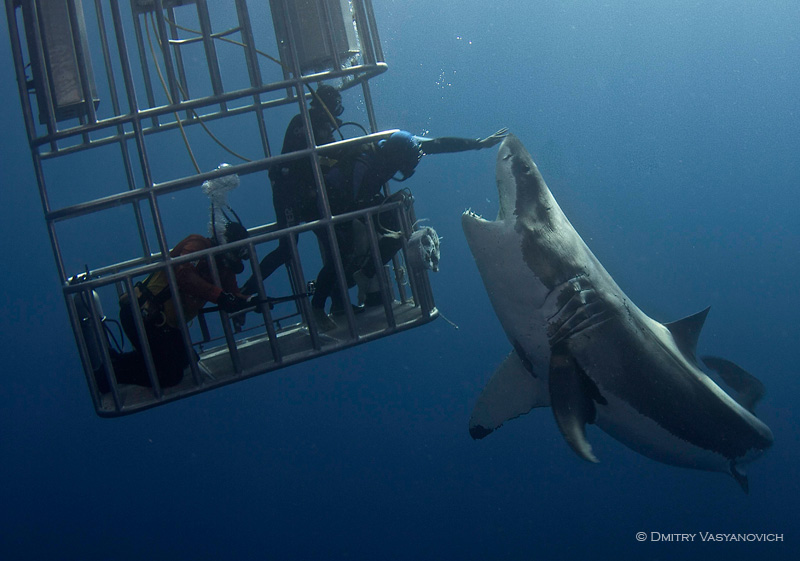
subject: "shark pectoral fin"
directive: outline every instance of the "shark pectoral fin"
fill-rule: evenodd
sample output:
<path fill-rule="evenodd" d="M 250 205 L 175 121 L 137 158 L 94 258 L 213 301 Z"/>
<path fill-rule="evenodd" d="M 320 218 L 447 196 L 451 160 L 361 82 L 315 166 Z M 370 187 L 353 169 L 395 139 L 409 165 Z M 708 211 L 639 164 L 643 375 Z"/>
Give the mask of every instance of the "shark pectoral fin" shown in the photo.
<path fill-rule="evenodd" d="M 763 383 L 746 371 L 731 361 L 719 357 L 709 356 L 705 356 L 701 358 L 708 367 L 718 373 L 724 382 L 737 393 L 733 398 L 743 407 L 755 415 L 754 408 L 756 403 L 763 397 L 765 390 Z"/>
<path fill-rule="evenodd" d="M 546 382 L 543 376 L 534 377 L 516 351 L 512 351 L 497 369 L 479 397 L 470 419 L 469 427 L 470 435 L 475 439 L 482 438 L 501 426 L 504 422 L 529 412 L 532 408 L 548 406 L 550 400 Z"/>
<path fill-rule="evenodd" d="M 584 372 L 581 371 L 571 355 L 556 352 L 554 348 L 550 363 L 549 380 L 549 388 L 551 404 L 557 425 L 566 441 L 579 456 L 588 461 L 598 463 L 586 438 L 585 425 L 594 422 L 596 415 L 596 410 L 591 389 L 593 385 Z"/>

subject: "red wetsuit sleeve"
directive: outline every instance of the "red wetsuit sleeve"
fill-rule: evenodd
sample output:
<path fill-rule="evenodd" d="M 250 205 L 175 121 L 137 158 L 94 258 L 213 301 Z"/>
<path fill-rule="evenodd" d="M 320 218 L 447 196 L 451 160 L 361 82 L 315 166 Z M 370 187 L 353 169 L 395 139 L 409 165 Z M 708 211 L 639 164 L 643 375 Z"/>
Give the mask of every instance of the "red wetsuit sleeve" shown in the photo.
<path fill-rule="evenodd" d="M 176 279 L 181 293 L 199 300 L 216 302 L 223 291 L 201 275 L 198 270 L 198 262 L 189 262 L 176 267 Z M 177 257 L 210 248 L 212 245 L 209 239 L 194 233 L 181 241 L 171 252 L 171 257 Z M 201 260 L 206 260 L 205 256 Z"/>

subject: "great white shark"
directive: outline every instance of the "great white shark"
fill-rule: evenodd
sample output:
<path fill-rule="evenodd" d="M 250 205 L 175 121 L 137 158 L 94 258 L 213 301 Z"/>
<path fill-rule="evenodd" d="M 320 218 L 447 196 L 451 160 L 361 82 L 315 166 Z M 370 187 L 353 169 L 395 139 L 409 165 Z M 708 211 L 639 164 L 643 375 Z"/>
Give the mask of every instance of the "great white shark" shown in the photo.
<path fill-rule="evenodd" d="M 529 153 L 517 138 L 509 134 L 500 146 L 496 166 L 499 209 L 496 221 L 488 221 L 468 210 L 462 215 L 462 226 L 492 304 L 513 349 L 498 368 L 477 400 L 470 422 L 470 435 L 481 439 L 505 422 L 538 407 L 550 406 L 563 437 L 580 458 L 597 462 L 586 436 L 586 425 L 592 423 L 636 452 L 666 464 L 731 474 L 746 493 L 749 489 L 744 467 L 771 446 L 774 438 L 769 428 L 754 415 L 754 407 L 765 391 L 761 382 L 732 362 L 718 357 L 702 357 L 707 367 L 716 371 L 731 391 L 730 396 L 700 369 L 695 355 L 697 340 L 709 309 L 672 323 L 663 324 L 647 316 L 627 297 L 577 233 L 556 202 Z"/>

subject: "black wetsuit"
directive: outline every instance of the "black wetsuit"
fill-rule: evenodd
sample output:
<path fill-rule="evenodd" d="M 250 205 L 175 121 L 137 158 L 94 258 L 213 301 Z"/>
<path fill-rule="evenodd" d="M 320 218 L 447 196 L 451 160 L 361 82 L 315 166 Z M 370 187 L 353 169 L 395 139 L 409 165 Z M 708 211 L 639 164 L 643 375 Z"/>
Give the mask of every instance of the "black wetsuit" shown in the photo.
<path fill-rule="evenodd" d="M 315 183 L 311 161 L 306 157 L 284 163 L 269 169 L 277 227 L 282 229 L 319 218 Z M 287 263 L 291 258 L 291 249 L 287 238 L 281 237 L 277 248 L 264 257 L 260 263 L 261 277 L 265 280 L 279 267 Z M 308 148 L 302 116 L 298 114 L 289 122 L 285 135 L 281 154 L 302 150 Z M 309 111 L 315 138 L 318 145 L 328 144 L 334 141 L 335 128 L 325 112 L 312 107 Z M 255 294 L 258 290 L 256 276 L 252 275 L 243 286 L 241 291 L 246 294 Z M 314 231 L 321 239 L 323 247 L 327 247 L 325 231 Z M 341 121 L 336 119 L 337 125 L 341 125 Z"/>
<path fill-rule="evenodd" d="M 420 141 L 422 152 L 426 154 L 452 153 L 473 150 L 478 150 L 482 148 L 481 139 L 473 139 L 454 137 L 442 137 L 430 139 L 422 137 L 414 137 Z"/>
<path fill-rule="evenodd" d="M 397 170 L 386 166 L 384 159 L 375 145 L 371 143 L 353 156 L 340 158 L 339 163 L 326 173 L 325 178 L 332 214 L 340 214 L 379 204 L 383 198 L 381 191 L 384 184 L 396 174 Z M 336 224 L 336 236 L 348 286 L 354 286 L 352 275 L 361 265 L 354 252 L 357 228 L 352 222 Z M 312 299 L 312 307 L 323 308 L 329 296 L 337 302 L 337 295 L 334 291 L 336 284 L 336 274 L 334 264 L 326 259 L 317 276 L 315 293 Z M 392 224 L 397 227 L 396 219 Z"/>
<path fill-rule="evenodd" d="M 379 149 L 373 143 L 348 161 L 345 157 L 341 158 L 339 164 L 326 173 L 325 178 L 333 214 L 338 214 L 381 204 L 385 198 L 381 188 L 400 171 L 391 165 Z M 377 269 L 372 259 L 367 259 L 364 265 L 354 259 L 352 248 L 355 234 L 343 224 L 337 227 L 337 236 L 348 286 L 353 286 L 352 274 L 360 268 L 366 277 L 373 278 Z M 423 154 L 451 153 L 478 149 L 482 148 L 480 139 L 445 137 L 430 139 L 414 137 L 420 142 Z M 318 275 L 315 294 L 311 301 L 314 308 L 324 308 L 326 299 L 335 293 L 335 270 L 332 263 L 326 261 Z M 383 265 L 387 264 L 402 247 L 402 239 L 389 236 L 383 236 L 379 234 L 379 251 Z M 389 230 L 397 231 L 401 229 L 399 218 L 395 210 L 379 213 L 376 225 Z"/>

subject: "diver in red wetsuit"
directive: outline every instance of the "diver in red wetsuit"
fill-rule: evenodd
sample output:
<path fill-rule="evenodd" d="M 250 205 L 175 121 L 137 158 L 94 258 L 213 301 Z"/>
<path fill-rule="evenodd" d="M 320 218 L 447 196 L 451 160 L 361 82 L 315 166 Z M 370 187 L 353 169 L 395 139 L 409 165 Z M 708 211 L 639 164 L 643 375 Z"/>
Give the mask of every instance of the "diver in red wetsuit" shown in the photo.
<path fill-rule="evenodd" d="M 160 385 L 166 387 L 174 386 L 182 381 L 184 369 L 189 365 L 190 355 L 184 345 L 178 323 L 174 300 L 171 294 L 165 270 L 158 270 L 136 285 L 136 296 L 138 300 L 138 309 L 142 316 L 149 345 Z M 195 317 L 208 301 L 217 304 L 221 310 L 232 313 L 248 307 L 247 298 L 240 292 L 235 275 L 244 271 L 242 260 L 246 258 L 246 248 L 238 248 L 217 255 L 216 259 L 221 287 L 214 284 L 211 269 L 207 258 L 202 258 L 195 262 L 186 262 L 174 268 L 184 316 L 187 322 Z M 133 351 L 122 354 L 111 351 L 113 365 L 117 383 L 150 386 L 151 382 L 148 376 L 130 301 L 126 293 L 120 300 L 120 322 L 128 338 L 134 346 Z M 169 252 L 173 258 L 208 249 L 218 244 L 216 240 L 192 233 Z M 229 222 L 224 229 L 224 241 L 228 243 L 246 238 L 247 230 L 239 222 Z M 110 391 L 105 375 L 97 373 L 98 387 L 102 394 Z"/>

